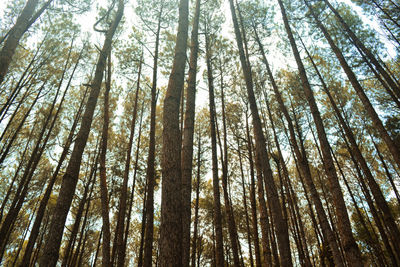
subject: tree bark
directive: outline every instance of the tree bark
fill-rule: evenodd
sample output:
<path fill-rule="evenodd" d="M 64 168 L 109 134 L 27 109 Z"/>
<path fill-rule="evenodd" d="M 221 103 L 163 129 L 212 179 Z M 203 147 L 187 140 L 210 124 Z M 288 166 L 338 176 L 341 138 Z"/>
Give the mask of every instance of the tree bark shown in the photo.
<path fill-rule="evenodd" d="M 181 137 L 179 121 L 179 111 L 181 94 L 184 83 L 184 74 L 186 59 L 186 53 L 188 29 L 188 0 L 180 0 L 179 9 L 179 17 L 177 37 L 175 52 L 172 68 L 168 83 L 166 95 L 164 100 L 163 117 L 162 175 L 162 188 L 160 238 L 160 266 L 179 266 L 182 262 L 182 194 L 181 190 L 182 186 L 181 165 Z"/>

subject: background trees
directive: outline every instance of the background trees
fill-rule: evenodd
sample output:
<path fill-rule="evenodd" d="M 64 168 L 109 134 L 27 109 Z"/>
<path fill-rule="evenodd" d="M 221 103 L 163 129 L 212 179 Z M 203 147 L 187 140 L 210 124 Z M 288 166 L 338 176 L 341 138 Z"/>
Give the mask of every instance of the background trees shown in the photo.
<path fill-rule="evenodd" d="M 399 181 L 399 116 L 400 100 L 398 3 L 394 1 L 253 1 L 144 1 L 106 1 L 93 9 L 90 1 L 30 1 L 7 1 L 0 5 L 0 258 L 3 265 L 40 266 L 135 265 L 232 266 L 353 266 L 357 265 L 396 266 L 400 264 L 399 229 L 400 208 Z"/>

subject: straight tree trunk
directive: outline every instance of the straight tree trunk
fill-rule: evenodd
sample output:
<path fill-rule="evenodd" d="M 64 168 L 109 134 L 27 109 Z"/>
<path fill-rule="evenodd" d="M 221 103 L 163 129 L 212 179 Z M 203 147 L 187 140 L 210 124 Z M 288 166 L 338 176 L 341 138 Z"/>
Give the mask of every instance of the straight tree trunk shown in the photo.
<path fill-rule="evenodd" d="M 330 46 L 332 50 L 335 54 L 338 60 L 349 80 L 356 92 L 364 106 L 367 112 L 371 119 L 374 126 L 378 131 L 385 142 L 395 161 L 398 167 L 400 167 L 400 150 L 388 133 L 379 117 L 358 80 L 355 74 L 350 67 L 347 62 L 342 53 L 333 40 L 331 36 L 313 11 L 313 10 L 309 5 L 308 1 L 304 1 L 309 8 L 311 13 L 314 18 L 317 25 L 324 35 Z"/>
<path fill-rule="evenodd" d="M 247 92 L 253 121 L 253 127 L 256 144 L 255 143 L 256 151 L 256 160 L 262 169 L 262 173 L 266 181 L 268 186 L 266 189 L 269 203 L 271 203 L 271 209 L 272 217 L 276 227 L 276 232 L 278 240 L 278 244 L 280 255 L 280 263 L 282 267 L 292 266 L 289 237 L 287 222 L 284 220 L 281 208 L 277 189 L 273 177 L 271 167 L 269 163 L 269 157 L 266 148 L 266 143 L 262 128 L 255 97 L 253 89 L 253 83 L 251 73 L 251 68 L 246 59 L 244 52 L 242 40 L 236 15 L 233 0 L 230 0 L 230 6 L 237 44 L 239 51 L 240 59 L 244 76 L 245 76 Z"/>
<path fill-rule="evenodd" d="M 379 62 L 372 53 L 356 35 L 350 28 L 347 24 L 343 18 L 339 13 L 331 4 L 328 0 L 324 0 L 324 1 L 329 8 L 334 14 L 350 37 L 353 42 L 365 55 L 371 62 L 375 67 L 377 71 L 381 74 L 386 81 L 387 83 L 399 99 L 400 99 L 400 88 L 385 69 Z"/>
<path fill-rule="evenodd" d="M 240 145 L 239 138 L 237 138 L 237 143 L 238 147 L 237 151 L 238 153 L 240 170 L 241 176 L 241 180 L 243 196 L 243 203 L 245 214 L 246 227 L 249 250 L 249 254 L 250 264 L 251 267 L 254 267 L 253 253 L 252 244 L 251 240 L 252 240 L 251 232 L 250 227 L 250 221 L 249 217 L 247 200 L 246 193 L 245 180 L 243 166 L 241 151 Z M 260 262 L 258 261 L 257 260 L 256 264 Z M 261 266 L 256 266 L 259 267 Z"/>
<path fill-rule="evenodd" d="M 214 80 L 211 61 L 211 53 L 209 45 L 209 37 L 206 33 L 206 55 L 207 73 L 209 92 L 209 105 L 210 123 L 211 135 L 212 157 L 212 165 L 213 187 L 213 195 L 214 199 L 213 204 L 214 212 L 213 210 L 214 217 L 215 239 L 215 267 L 222 267 L 225 265 L 224 262 L 223 237 L 222 230 L 222 220 L 220 198 L 219 184 L 218 171 L 217 148 L 215 113 L 214 86 Z"/>
<path fill-rule="evenodd" d="M 7 72 L 13 56 L 18 45 L 20 40 L 25 32 L 28 30 L 29 26 L 33 23 L 32 18 L 38 18 L 45 9 L 42 8 L 38 10 L 41 11 L 39 14 L 34 14 L 36 8 L 38 4 L 39 0 L 28 0 L 21 13 L 18 17 L 14 25 L 7 34 L 7 38 L 4 43 L 3 47 L 0 52 L 0 84 L 2 83 Z M 49 1 L 48 5 L 52 1 Z"/>
<path fill-rule="evenodd" d="M 393 242 L 396 253 L 400 255 L 400 233 L 393 216 L 391 211 L 379 186 L 372 174 L 363 155 L 362 154 L 352 131 L 344 119 L 331 94 L 328 87 L 307 49 L 305 48 L 307 54 L 322 84 L 323 89 L 327 95 L 337 117 L 345 133 L 350 145 L 351 149 L 348 153 L 353 153 L 363 172 L 376 203 L 381 211 L 382 211 L 384 222 L 393 240 Z"/>
<path fill-rule="evenodd" d="M 63 150 L 60 156 L 59 160 L 47 187 L 44 194 L 39 206 L 38 211 L 34 223 L 32 227 L 31 232 L 25 252 L 20 266 L 28 266 L 30 261 L 33 250 L 33 248 L 39 233 L 40 227 L 42 223 L 48 202 L 50 198 L 52 190 L 57 178 L 63 163 L 67 156 L 77 125 L 81 115 L 83 105 L 86 98 L 86 94 L 88 90 L 86 89 L 83 97 L 77 112 L 74 118 L 73 124 L 65 142 L 63 146 Z"/>
<path fill-rule="evenodd" d="M 110 243 L 111 235 L 110 231 L 109 208 L 106 167 L 106 158 L 108 139 L 109 117 L 109 96 L 111 84 L 111 53 L 109 50 L 108 60 L 107 75 L 105 85 L 104 101 L 103 112 L 103 124 L 101 140 L 101 146 L 99 162 L 100 164 L 100 186 L 101 204 L 102 228 L 103 232 L 102 253 L 102 266 L 104 267 L 111 266 L 110 255 Z"/>
<path fill-rule="evenodd" d="M 182 205 L 182 194 L 181 190 L 182 186 L 181 165 L 181 137 L 179 121 L 179 112 L 181 93 L 183 89 L 184 81 L 184 74 L 186 59 L 187 38 L 188 32 L 188 0 L 180 0 L 179 9 L 179 17 L 174 59 L 164 102 L 163 115 L 163 134 L 162 157 L 162 184 L 161 207 L 160 244 L 160 266 L 179 266 L 182 262 L 182 215 L 181 211 Z"/>
<path fill-rule="evenodd" d="M 182 255 L 182 266 L 189 266 L 190 258 L 190 234 L 191 212 L 192 171 L 193 161 L 193 141 L 194 129 L 195 111 L 196 89 L 197 66 L 197 62 L 199 46 L 198 36 L 200 11 L 200 0 L 196 0 L 195 11 L 191 36 L 188 83 L 186 98 L 186 107 L 184 120 L 183 137 L 181 156 L 182 180 L 182 248 L 183 246 Z"/>
<path fill-rule="evenodd" d="M 192 245 L 191 266 L 191 267 L 195 267 L 196 265 L 196 253 L 198 244 L 197 239 L 198 241 L 198 230 L 199 210 L 200 184 L 201 184 L 200 180 L 201 176 L 201 154 L 202 154 L 200 138 L 201 138 L 199 130 L 198 137 L 198 141 L 197 162 L 197 167 L 196 188 L 195 209 L 194 225 L 194 229 Z"/>
<path fill-rule="evenodd" d="M 119 209 L 116 233 L 116 245 L 117 261 L 117 265 L 120 267 L 124 266 L 125 259 L 124 240 L 124 224 L 125 220 L 126 212 L 128 189 L 128 183 L 129 175 L 131 160 L 131 156 L 136 123 L 137 113 L 138 96 L 140 88 L 140 82 L 141 72 L 143 61 L 143 55 L 141 55 L 138 72 L 136 89 L 135 96 L 133 113 L 130 125 L 130 133 L 126 155 L 126 159 L 124 168 L 123 181 L 121 192 Z"/>
<path fill-rule="evenodd" d="M 158 20 L 158 24 L 156 34 L 156 39 L 154 55 L 153 68 L 153 76 L 151 92 L 150 130 L 149 143 L 149 149 L 147 162 L 146 177 L 147 184 L 146 205 L 146 222 L 145 226 L 144 247 L 144 267 L 151 267 L 152 265 L 153 248 L 154 216 L 154 197 L 155 175 L 155 141 L 156 129 L 155 125 L 156 119 L 156 108 L 157 100 L 156 96 L 157 86 L 157 77 L 158 61 L 159 45 L 162 15 L 163 11 L 163 7 L 161 7 L 159 14 Z"/>
<path fill-rule="evenodd" d="M 228 190 L 228 160 L 227 137 L 225 111 L 224 87 L 223 78 L 222 66 L 221 65 L 220 73 L 220 77 L 221 87 L 220 85 L 221 93 L 222 119 L 223 129 L 224 136 L 223 145 L 221 144 L 220 135 L 218 128 L 218 124 L 216 123 L 217 134 L 219 141 L 221 155 L 222 175 L 222 182 L 223 194 L 225 206 L 227 217 L 227 221 L 228 231 L 230 239 L 233 258 L 233 265 L 237 267 L 240 266 L 239 252 L 238 237 L 233 211 L 232 205 L 229 197 Z"/>
<path fill-rule="evenodd" d="M 296 139 L 294 128 L 292 120 L 286 107 L 273 75 L 269 64 L 265 54 L 264 49 L 258 36 L 257 31 L 255 25 L 253 26 L 256 40 L 259 46 L 267 72 L 273 88 L 279 107 L 285 118 L 287 122 L 290 138 L 290 142 L 292 146 L 299 164 L 300 170 L 302 175 L 305 179 L 306 184 L 310 193 L 312 200 L 316 209 L 318 218 L 322 229 L 325 241 L 327 240 L 332 251 L 335 263 L 338 266 L 342 266 L 343 264 L 341 260 L 340 252 L 333 233 L 328 221 L 327 216 L 323 208 L 321 200 L 314 183 L 312 177 L 305 149 L 302 147 L 301 152 Z"/>
<path fill-rule="evenodd" d="M 123 15 L 124 4 L 123 0 L 118 0 L 118 10 L 112 23 L 106 34 L 106 37 L 96 67 L 95 76 L 91 85 L 91 89 L 88 101 L 82 119 L 81 127 L 78 132 L 74 146 L 63 180 L 51 223 L 49 233 L 45 243 L 46 250 L 40 260 L 40 267 L 51 266 L 55 266 L 57 263 L 62 236 L 67 215 L 70 208 L 76 186 L 79 176 L 80 165 L 90 130 L 94 112 L 103 79 L 103 73 L 105 68 L 107 57 L 111 48 L 112 38 L 117 27 Z"/>
<path fill-rule="evenodd" d="M 328 178 L 328 183 L 333 200 L 337 217 L 338 217 L 338 228 L 340 237 L 345 249 L 345 254 L 347 262 L 352 266 L 363 266 L 362 261 L 361 253 L 356 243 L 351 229 L 351 225 L 342 192 L 340 186 L 330 150 L 330 145 L 327 138 L 321 116 L 310 85 L 307 77 L 306 72 L 299 53 L 287 18 L 286 11 L 281 0 L 278 0 L 280 7 L 286 30 L 296 61 L 298 67 L 304 93 L 310 108 L 316 126 L 322 152 L 323 156 L 324 169 Z"/>
<path fill-rule="evenodd" d="M 273 266 L 272 261 L 272 256 L 271 252 L 269 234 L 268 235 L 269 222 L 268 213 L 266 203 L 264 197 L 264 189 L 262 181 L 262 175 L 261 170 L 257 168 L 257 193 L 259 205 L 260 221 L 262 237 L 263 259 L 263 264 L 260 263 L 260 265 Z M 253 232 L 255 243 L 256 250 L 261 250 L 259 248 L 258 233 L 257 218 L 257 214 L 255 209 L 256 205 L 255 200 L 255 177 L 253 155 L 253 148 L 247 116 L 246 114 L 246 127 L 247 145 L 249 162 L 251 182 L 252 188 L 253 201 L 254 203 L 252 208 L 253 218 Z M 260 262 L 261 260 L 261 254 L 260 256 Z"/>

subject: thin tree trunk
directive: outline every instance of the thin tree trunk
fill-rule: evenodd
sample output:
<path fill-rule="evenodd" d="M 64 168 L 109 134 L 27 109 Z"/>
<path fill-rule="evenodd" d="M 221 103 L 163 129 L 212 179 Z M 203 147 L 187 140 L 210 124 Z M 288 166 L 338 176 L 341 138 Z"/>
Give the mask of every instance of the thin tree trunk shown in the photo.
<path fill-rule="evenodd" d="M 214 216 L 215 238 L 215 263 L 216 267 L 221 267 L 225 266 L 224 261 L 223 238 L 222 229 L 222 220 L 220 198 L 219 184 L 218 171 L 217 148 L 216 132 L 215 125 L 215 111 L 214 88 L 214 80 L 211 61 L 211 53 L 209 45 L 209 37 L 206 33 L 206 55 L 207 73 L 209 92 L 209 104 L 210 124 L 211 134 L 212 156 L 212 165 L 213 187 L 213 195 L 214 199 L 213 206 L 214 210 L 213 212 Z"/>
<path fill-rule="evenodd" d="M 192 32 L 191 33 L 191 42 L 189 66 L 188 84 L 186 98 L 186 107 L 184 121 L 183 138 L 181 156 L 182 180 L 182 248 L 183 246 L 182 255 L 182 266 L 189 266 L 190 258 L 190 234 L 191 212 L 191 199 L 192 183 L 193 149 L 194 122 L 195 118 L 196 83 L 197 71 L 197 62 L 199 46 L 198 36 L 200 11 L 200 0 L 196 0 Z"/>
<path fill-rule="evenodd" d="M 63 231 L 68 212 L 70 208 L 77 182 L 79 177 L 79 173 L 82 156 L 88 137 L 90 130 L 94 112 L 100 90 L 107 58 L 111 47 L 112 38 L 117 27 L 123 15 L 124 4 L 123 0 L 119 0 L 118 5 L 118 9 L 112 24 L 106 33 L 106 37 L 97 64 L 94 79 L 91 85 L 91 90 L 82 119 L 81 127 L 78 132 L 73 150 L 65 173 L 63 177 L 63 181 L 57 201 L 52 220 L 51 220 L 49 233 L 45 243 L 46 249 L 40 260 L 40 266 L 54 266 L 57 264 Z"/>
<path fill-rule="evenodd" d="M 372 53 L 363 43 L 350 28 L 336 9 L 332 6 L 328 0 L 324 0 L 324 1 L 329 8 L 334 13 L 336 17 L 342 25 L 345 30 L 350 37 L 354 44 L 362 51 L 375 67 L 378 72 L 382 75 L 388 84 L 399 99 L 400 99 L 400 88 L 392 78 L 390 75 L 378 61 Z M 400 27 L 399 23 L 397 25 Z M 372 2 L 376 3 L 375 1 Z"/>
<path fill-rule="evenodd" d="M 109 117 L 109 95 L 111 84 L 111 52 L 109 52 L 108 59 L 107 75 L 105 85 L 104 101 L 103 112 L 103 124 L 101 140 L 101 147 L 99 163 L 100 163 L 100 184 L 101 206 L 102 227 L 103 231 L 102 254 L 102 266 L 104 267 L 111 266 L 110 255 L 110 243 L 111 235 L 110 231 L 109 210 L 108 192 L 107 183 L 106 162 L 106 158 L 108 139 Z"/>
<path fill-rule="evenodd" d="M 200 138 L 201 140 L 200 132 L 199 130 L 198 135 L 198 141 L 197 162 L 197 167 L 196 188 L 195 209 L 194 225 L 194 229 L 192 245 L 191 266 L 191 267 L 195 267 L 196 265 L 196 255 L 197 247 L 198 231 L 199 209 L 200 186 L 201 182 L 200 183 L 201 173 L 201 156 L 202 152 L 201 149 L 201 145 Z M 200 126 L 199 129 L 200 131 Z"/>
<path fill-rule="evenodd" d="M 34 14 L 35 9 L 38 4 L 39 0 L 28 0 L 20 15 L 18 17 L 15 24 L 10 30 L 2 48 L 0 52 L 0 84 L 2 83 L 7 72 L 13 56 L 18 45 L 20 40 L 25 32 L 28 30 L 29 26 L 33 23 L 32 18 L 38 18 L 45 9 L 42 8 L 38 10 L 42 12 L 38 14 Z M 49 1 L 47 5 L 48 5 L 52 1 Z"/>
<path fill-rule="evenodd" d="M 134 104 L 133 113 L 130 125 L 130 133 L 126 155 L 123 178 L 123 183 L 121 191 L 120 201 L 116 233 L 116 244 L 117 262 L 117 266 L 121 267 L 124 266 L 125 258 L 125 250 L 123 250 L 124 244 L 124 226 L 128 193 L 128 183 L 129 175 L 131 160 L 131 156 L 136 123 L 138 98 L 139 94 L 141 73 L 143 61 L 143 53 L 140 58 L 137 80 L 135 96 Z M 114 245 L 113 248 L 114 251 Z"/>
<path fill-rule="evenodd" d="M 351 266 L 363 266 L 362 261 L 361 253 L 354 238 L 351 228 L 350 220 L 347 211 L 345 203 L 338 179 L 335 167 L 333 163 L 332 155 L 330 153 L 330 145 L 327 138 L 321 116 L 310 85 L 307 77 L 306 72 L 299 53 L 292 33 L 290 28 L 285 9 L 281 0 L 278 0 L 280 7 L 286 30 L 296 61 L 299 71 L 303 89 L 315 123 L 323 155 L 323 163 L 326 174 L 328 178 L 328 183 L 333 200 L 337 217 L 338 217 L 338 226 L 340 237 L 344 246 L 346 259 Z"/>
<path fill-rule="evenodd" d="M 347 62 L 339 48 L 337 46 L 328 32 L 314 12 L 312 8 L 310 8 L 308 2 L 305 0 L 305 2 L 314 18 L 317 25 L 320 29 L 324 35 L 330 46 L 332 50 L 335 54 L 349 80 L 359 97 L 371 119 L 373 124 L 380 134 L 387 145 L 397 165 L 400 167 L 400 150 L 388 133 L 379 117 L 367 96 L 364 91 L 355 74 L 350 67 Z"/>
<path fill-rule="evenodd" d="M 262 181 L 262 175 L 261 170 L 257 168 L 257 193 L 259 205 L 260 221 L 262 237 L 263 257 L 263 262 L 265 266 L 272 266 L 272 257 L 270 245 L 270 241 L 268 233 L 269 223 L 268 213 L 266 203 L 264 197 L 264 189 Z M 247 114 L 246 117 L 246 126 L 247 144 L 248 154 L 250 169 L 250 173 L 254 202 L 253 212 L 253 231 L 256 250 L 261 250 L 259 248 L 258 233 L 257 218 L 257 214 L 255 208 L 256 205 L 255 200 L 255 175 L 254 171 L 253 150 L 252 148 L 253 146 L 250 134 L 250 131 L 248 123 Z M 261 262 L 261 255 L 260 260 Z"/>
<path fill-rule="evenodd" d="M 149 149 L 147 162 L 146 177 L 147 184 L 146 205 L 146 222 L 145 226 L 144 247 L 144 267 L 151 267 L 152 265 L 153 248 L 154 218 L 154 197 L 155 175 L 155 141 L 156 129 L 155 125 L 156 117 L 156 108 L 157 100 L 156 96 L 157 86 L 157 77 L 158 61 L 159 45 L 162 15 L 163 6 L 161 8 L 159 14 L 158 20 L 158 24 L 156 34 L 156 39 L 154 55 L 153 70 L 153 76 L 151 92 L 150 130 L 149 139 Z"/>
<path fill-rule="evenodd" d="M 251 239 L 252 239 L 250 227 L 250 222 L 248 210 L 248 206 L 247 202 L 245 182 L 243 166 L 241 151 L 240 142 L 239 143 L 239 138 L 236 138 L 237 140 L 238 149 L 237 150 L 239 159 L 239 163 L 241 176 L 241 180 L 243 196 L 243 203 L 245 214 L 246 227 L 249 251 L 250 267 L 254 267 L 253 252 Z M 260 262 L 255 262 L 258 263 Z M 261 266 L 256 266 L 259 267 Z"/>
<path fill-rule="evenodd" d="M 236 15 L 233 0 L 230 0 L 230 6 L 233 24 L 234 24 L 235 34 L 241 62 L 243 73 L 245 77 L 247 91 L 253 122 L 253 127 L 256 143 L 255 145 L 256 149 L 256 160 L 262 169 L 262 173 L 268 185 L 266 189 L 269 203 L 271 203 L 271 210 L 273 221 L 275 222 L 278 241 L 278 245 L 280 254 L 280 262 L 283 267 L 292 266 L 288 229 L 287 222 L 284 220 L 279 200 L 278 192 L 273 177 L 271 167 L 269 163 L 269 157 L 266 148 L 266 143 L 262 128 L 255 97 L 253 89 L 253 83 L 251 73 L 251 68 L 246 59 L 244 52 L 242 40 Z"/>
<path fill-rule="evenodd" d="M 338 108 L 329 90 L 327 85 L 324 80 L 308 51 L 306 50 L 309 58 L 322 84 L 322 86 L 329 99 L 329 100 L 342 127 L 351 146 L 351 151 L 348 153 L 353 153 L 361 168 L 367 180 L 370 189 L 379 208 L 382 212 L 385 225 L 387 226 L 391 237 L 392 237 L 394 246 L 396 253 L 400 254 L 400 233 L 398 229 L 391 211 L 387 203 L 379 186 L 375 180 L 369 168 L 365 159 L 362 154 L 360 149 L 356 141 L 352 131 L 345 121 Z"/>

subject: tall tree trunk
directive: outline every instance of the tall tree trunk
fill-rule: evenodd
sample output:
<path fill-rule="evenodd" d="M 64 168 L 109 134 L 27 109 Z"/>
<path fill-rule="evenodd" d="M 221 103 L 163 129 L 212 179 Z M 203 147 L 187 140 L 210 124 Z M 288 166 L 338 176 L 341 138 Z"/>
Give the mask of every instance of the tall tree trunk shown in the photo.
<path fill-rule="evenodd" d="M 343 18 L 339 13 L 331 4 L 328 0 L 323 0 L 326 4 L 331 10 L 342 25 L 347 34 L 349 35 L 352 41 L 365 55 L 371 62 L 375 67 L 377 71 L 381 74 L 395 94 L 400 100 L 400 88 L 396 83 L 395 81 L 385 69 L 379 62 L 378 60 L 372 53 L 356 35 L 350 28 L 347 24 Z M 372 2 L 376 3 L 375 1 Z"/>
<path fill-rule="evenodd" d="M 189 66 L 188 84 L 186 98 L 186 107 L 184 121 L 183 138 L 181 155 L 182 181 L 182 248 L 183 246 L 182 255 L 182 266 L 189 266 L 190 258 L 190 234 L 191 212 L 192 171 L 193 161 L 193 141 L 194 129 L 195 111 L 196 89 L 197 66 L 197 62 L 199 46 L 198 35 L 200 11 L 200 0 L 196 0 L 196 4 L 192 30 L 191 35 L 191 42 Z"/>
<path fill-rule="evenodd" d="M 200 138 L 201 140 L 200 132 L 199 130 L 198 135 L 198 142 L 197 147 L 198 145 L 197 158 L 197 167 L 196 186 L 196 190 L 195 207 L 194 228 L 193 238 L 192 245 L 191 266 L 191 267 L 195 267 L 196 265 L 196 252 L 198 249 L 198 241 L 197 243 L 198 236 L 198 232 L 199 210 L 199 201 L 200 189 L 201 181 L 200 183 L 201 173 L 201 153 L 202 155 L 201 145 Z"/>
<path fill-rule="evenodd" d="M 227 138 L 225 108 L 224 88 L 222 67 L 220 64 L 220 78 L 221 86 L 220 84 L 221 95 L 222 117 L 223 131 L 224 135 L 223 144 L 221 144 L 220 133 L 218 129 L 218 125 L 216 122 L 216 127 L 220 150 L 221 155 L 222 175 L 222 182 L 223 194 L 225 206 L 227 217 L 227 221 L 228 231 L 230 239 L 233 258 L 233 265 L 237 267 L 240 266 L 239 252 L 238 237 L 233 211 L 232 205 L 229 197 L 228 190 L 228 159 Z"/>
<path fill-rule="evenodd" d="M 138 170 L 139 154 L 141 141 L 142 127 L 143 112 L 144 108 L 144 103 L 142 103 L 141 113 L 139 123 L 138 141 L 137 142 L 135 160 L 134 167 L 133 182 L 130 196 L 127 220 L 124 237 L 124 242 L 122 250 L 123 250 L 125 254 L 129 233 L 131 218 L 133 203 L 134 194 L 135 192 L 137 172 Z M 144 232 L 145 213 L 146 191 L 145 192 L 145 196 L 143 202 L 142 222 L 141 233 L 139 257 L 139 262 L 138 266 L 140 267 L 142 266 L 141 264 L 143 248 Z"/>
<path fill-rule="evenodd" d="M 245 177 L 243 167 L 243 166 L 240 143 L 239 138 L 235 138 L 237 139 L 237 144 L 238 148 L 237 149 L 239 160 L 240 171 L 241 177 L 241 181 L 243 196 L 243 204 L 245 213 L 245 217 L 247 234 L 249 252 L 250 266 L 254 267 L 253 253 L 252 242 L 251 243 L 252 237 L 250 227 L 250 222 L 248 210 L 247 197 L 245 182 Z M 256 263 L 257 264 L 259 263 L 259 259 Z M 257 265 L 256 267 L 261 267 Z M 258 237 L 257 235 L 257 239 L 258 241 Z"/>
<path fill-rule="evenodd" d="M 268 213 L 266 203 L 264 197 L 264 189 L 262 181 L 262 171 L 256 165 L 257 169 L 257 193 L 259 205 L 260 221 L 262 237 L 263 259 L 263 264 L 260 263 L 260 265 L 273 266 L 272 261 L 272 256 L 271 252 L 269 234 L 268 235 L 269 222 Z M 252 194 L 254 199 L 254 203 L 252 208 L 253 218 L 253 232 L 255 243 L 256 250 L 260 250 L 259 247 L 258 237 L 257 214 L 255 209 L 256 205 L 255 200 L 255 177 L 253 155 L 253 145 L 252 140 L 250 135 L 249 122 L 248 124 L 247 113 L 246 116 L 246 127 L 247 145 L 249 162 L 251 182 L 252 190 Z M 261 262 L 261 255 L 260 260 Z"/>
<path fill-rule="evenodd" d="M 138 96 L 140 88 L 140 80 L 143 61 L 143 53 L 140 58 L 137 80 L 135 96 L 134 104 L 133 113 L 130 125 L 130 133 L 126 155 L 123 177 L 123 183 L 121 191 L 120 201 L 116 233 L 116 244 L 117 262 L 117 266 L 121 267 L 124 266 L 125 257 L 124 242 L 124 224 L 126 215 L 126 211 L 128 192 L 128 183 L 129 175 L 131 160 L 131 156 L 136 123 L 137 113 Z"/>
<path fill-rule="evenodd" d="M 353 133 L 349 126 L 344 119 L 331 94 L 328 87 L 307 49 L 305 47 L 305 50 L 321 82 L 323 89 L 327 95 L 337 117 L 345 133 L 350 145 L 351 149 L 348 153 L 353 153 L 361 168 L 367 180 L 369 187 L 374 198 L 379 208 L 382 212 L 385 225 L 387 226 L 391 237 L 392 237 L 394 246 L 396 253 L 400 255 L 400 233 L 393 216 L 391 211 L 379 186 L 375 180 L 359 147 L 357 143 Z"/>
<path fill-rule="evenodd" d="M 39 0 L 28 0 L 20 15 L 18 17 L 15 24 L 10 30 L 7 35 L 7 39 L 6 39 L 2 48 L 0 52 L 0 84 L 2 83 L 7 72 L 13 56 L 21 38 L 23 35 L 33 23 L 43 12 L 51 2 L 53 0 L 49 0 L 43 7 L 38 10 L 38 13 L 34 14 L 36 8 L 38 4 Z"/>
<path fill-rule="evenodd" d="M 179 122 L 179 112 L 181 93 L 183 89 L 184 81 L 184 74 L 186 59 L 186 54 L 188 30 L 188 0 L 180 0 L 179 9 L 179 18 L 175 53 L 172 68 L 164 101 L 163 116 L 163 137 L 162 160 L 162 188 L 160 238 L 160 264 L 162 267 L 167 266 L 179 266 L 182 262 L 182 215 L 181 211 L 182 205 L 181 182 L 182 184 L 181 167 L 181 136 Z"/>
<path fill-rule="evenodd" d="M 75 131 L 81 115 L 83 105 L 86 99 L 87 87 L 77 112 L 74 118 L 73 124 L 68 135 L 66 140 L 63 146 L 63 150 L 60 156 L 60 158 L 54 171 L 52 177 L 51 177 L 39 206 L 37 214 L 34 223 L 32 227 L 31 232 L 25 252 L 20 266 L 28 266 L 30 261 L 33 250 L 33 248 L 39 233 L 40 227 L 42 223 L 48 202 L 50 198 L 53 187 L 57 179 L 58 175 L 63 163 L 67 156 Z"/>
<path fill-rule="evenodd" d="M 103 232 L 102 253 L 102 266 L 104 267 L 111 266 L 110 255 L 110 243 L 111 235 L 110 231 L 109 208 L 106 167 L 106 158 L 108 139 L 109 117 L 109 96 L 111 84 L 111 52 L 109 52 L 108 59 L 107 75 L 105 85 L 104 101 L 103 112 L 103 124 L 101 140 L 101 147 L 99 163 L 100 163 L 100 184 L 101 206 L 102 228 Z"/>
<path fill-rule="evenodd" d="M 299 164 L 300 170 L 302 175 L 305 179 L 306 184 L 309 190 L 311 197 L 316 209 L 318 218 L 322 228 L 324 239 L 328 241 L 334 257 L 335 263 L 338 266 L 342 266 L 341 258 L 338 247 L 330 226 L 319 195 L 316 189 L 312 178 L 307 156 L 304 148 L 300 151 L 295 135 L 294 127 L 288 111 L 283 101 L 282 97 L 275 80 L 265 54 L 264 49 L 258 36 L 257 31 L 255 25 L 253 27 L 257 43 L 258 43 L 269 78 L 281 111 L 286 119 L 290 136 L 290 142 L 292 146 Z"/>
<path fill-rule="evenodd" d="M 338 179 L 336 171 L 330 151 L 330 145 L 327 138 L 321 116 L 310 85 L 307 77 L 306 72 L 299 53 L 287 18 L 286 11 L 281 0 L 278 0 L 280 7 L 286 30 L 296 61 L 298 67 L 304 93 L 310 108 L 316 126 L 321 148 L 322 149 L 324 168 L 328 179 L 328 183 L 333 200 L 337 217 L 338 217 L 338 225 L 339 233 L 345 249 L 345 254 L 347 262 L 352 266 L 363 266 L 362 261 L 361 253 L 354 238 L 351 228 L 350 220 L 347 211 L 345 203 Z"/>
<path fill-rule="evenodd" d="M 63 180 L 51 223 L 49 233 L 45 243 L 46 250 L 40 260 L 40 266 L 55 266 L 57 263 L 62 236 L 67 215 L 70 208 L 79 175 L 80 166 L 84 149 L 88 138 L 95 109 L 103 78 L 103 73 L 105 68 L 107 57 L 111 48 L 112 38 L 123 14 L 124 4 L 123 0 L 118 0 L 118 10 L 112 23 L 106 34 L 106 37 L 96 67 L 95 76 L 91 85 L 91 89 L 88 101 L 82 119 L 81 127 L 78 132 L 74 146 Z"/>
<path fill-rule="evenodd" d="M 328 32 L 312 9 L 309 5 L 308 1 L 305 0 L 306 5 L 308 6 L 311 13 L 314 18 L 317 25 L 324 35 L 330 46 L 332 50 L 335 54 L 338 60 L 349 80 L 359 97 L 371 119 L 373 124 L 378 131 L 385 142 L 395 161 L 399 168 L 400 166 L 400 150 L 388 133 L 379 117 L 367 96 L 364 91 L 355 74 L 350 67 L 347 62 L 342 53 L 338 47 L 334 42 L 331 36 Z"/>
<path fill-rule="evenodd" d="M 266 189 L 269 203 L 271 203 L 271 207 L 272 217 L 275 223 L 278 241 L 278 245 L 280 254 L 280 262 L 283 267 L 292 266 L 288 229 L 287 222 L 284 220 L 281 208 L 277 189 L 272 175 L 272 171 L 269 162 L 269 157 L 266 148 L 266 143 L 262 128 L 255 97 L 253 89 L 253 83 L 251 73 L 251 68 L 247 61 L 244 53 L 243 44 L 235 11 L 233 0 L 230 0 L 230 6 L 237 44 L 239 51 L 240 59 L 243 72 L 246 81 L 246 85 L 253 122 L 253 127 L 256 144 L 255 143 L 256 151 L 256 160 L 262 169 L 262 173 L 268 185 Z"/>
<path fill-rule="evenodd" d="M 206 55 L 207 73 L 209 92 L 209 105 L 210 123 L 211 135 L 212 157 L 212 165 L 213 187 L 213 198 L 214 196 L 213 205 L 214 210 L 213 212 L 214 216 L 215 240 L 215 263 L 216 267 L 221 267 L 225 266 L 224 261 L 223 238 L 222 229 L 222 220 L 220 198 L 218 170 L 217 147 L 215 112 L 214 87 L 214 80 L 211 61 L 211 53 L 209 45 L 209 37 L 206 33 Z"/>
<path fill-rule="evenodd" d="M 155 175 L 155 139 L 156 129 L 155 125 L 156 117 L 156 108 L 157 100 L 156 96 L 157 84 L 158 55 L 159 51 L 159 45 L 162 15 L 163 11 L 163 7 L 160 8 L 158 19 L 158 24 L 156 34 L 156 39 L 154 55 L 153 68 L 153 76 L 151 92 L 150 130 L 149 141 L 149 149 L 147 162 L 146 177 L 147 184 L 146 203 L 146 222 L 145 226 L 144 247 L 144 267 L 151 267 L 152 265 L 153 248 L 154 210 L 154 197 Z"/>

